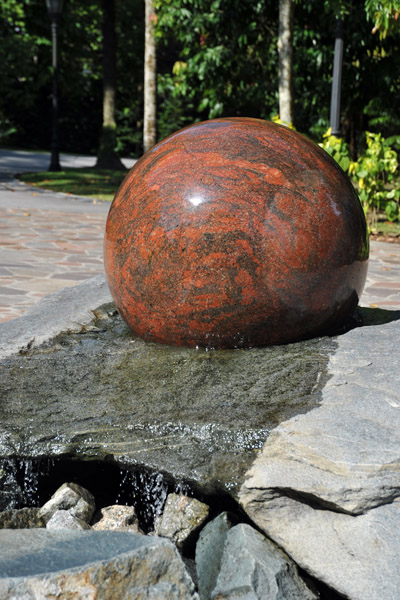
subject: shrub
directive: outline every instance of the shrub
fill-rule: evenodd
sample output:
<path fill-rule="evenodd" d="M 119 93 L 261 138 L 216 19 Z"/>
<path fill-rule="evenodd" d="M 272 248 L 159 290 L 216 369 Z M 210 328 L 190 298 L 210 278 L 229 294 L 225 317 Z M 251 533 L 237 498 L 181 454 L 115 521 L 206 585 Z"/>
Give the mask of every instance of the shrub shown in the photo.
<path fill-rule="evenodd" d="M 370 222 L 376 220 L 378 212 L 384 211 L 389 220 L 394 221 L 399 218 L 400 192 L 399 167 L 398 156 L 394 147 L 400 147 L 400 136 L 396 136 L 386 139 L 379 133 L 366 132 L 366 151 L 358 157 L 357 161 L 351 161 L 347 144 L 341 139 L 331 135 L 332 131 L 328 130 L 321 145 L 351 177 L 359 195 L 360 200 Z"/>

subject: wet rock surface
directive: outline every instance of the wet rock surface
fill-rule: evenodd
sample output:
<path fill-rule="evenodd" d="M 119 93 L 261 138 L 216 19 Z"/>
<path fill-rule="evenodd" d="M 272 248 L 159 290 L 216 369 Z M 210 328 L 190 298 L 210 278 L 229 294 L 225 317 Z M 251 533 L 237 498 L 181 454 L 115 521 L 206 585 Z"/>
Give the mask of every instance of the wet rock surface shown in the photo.
<path fill-rule="evenodd" d="M 0 510 L 5 511 L 3 510 L 12 509 L 15 505 L 16 501 L 22 498 L 22 491 L 20 486 L 16 479 L 15 474 L 12 470 L 4 468 L 4 465 L 0 467 Z"/>
<path fill-rule="evenodd" d="M 193 583 L 175 547 L 169 540 L 121 532 L 90 531 L 2 530 L 0 534 L 0 547 L 8 547 L 7 555 L 0 556 L 0 596 L 3 600 L 55 598 L 75 598 L 79 600 L 101 599 L 110 600 L 129 598 L 155 598 L 177 600 L 197 600 L 198 596 L 194 589 Z"/>
<path fill-rule="evenodd" d="M 2 401 L 0 408 L 0 456 L 83 456 L 87 458 L 112 459 L 124 465 L 140 465 L 169 473 L 176 479 L 188 480 L 210 492 L 226 490 L 233 494 L 243 480 L 243 476 L 273 427 L 292 416 L 307 411 L 318 404 L 327 375 L 326 370 L 329 357 L 335 350 L 336 341 L 328 337 L 284 346 L 244 350 L 200 350 L 163 346 L 146 342 L 133 336 L 117 314 L 112 314 L 108 305 L 105 310 L 96 309 L 97 318 L 81 325 L 80 333 L 63 333 L 39 347 L 0 360 L 0 374 Z"/>

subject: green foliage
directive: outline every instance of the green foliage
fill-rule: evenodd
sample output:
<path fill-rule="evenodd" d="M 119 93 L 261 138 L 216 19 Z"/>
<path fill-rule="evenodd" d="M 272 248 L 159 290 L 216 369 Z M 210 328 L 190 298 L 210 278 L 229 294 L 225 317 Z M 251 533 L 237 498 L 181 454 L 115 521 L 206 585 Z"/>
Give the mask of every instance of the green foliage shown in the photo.
<path fill-rule="evenodd" d="M 351 164 L 349 172 L 358 185 L 360 200 L 367 210 L 373 209 L 378 210 L 384 210 L 389 220 L 396 220 L 399 215 L 400 185 L 398 170 L 399 165 L 396 151 L 391 146 L 380 134 L 366 132 L 366 143 L 367 145 L 365 153 L 360 156 L 357 161 Z"/>
<path fill-rule="evenodd" d="M 246 116 L 270 119 L 278 112 L 278 63 L 277 59 L 278 3 L 273 0 L 155 0 L 158 13 L 157 36 L 158 100 L 158 137 L 163 138 L 175 130 L 199 120 L 222 116 Z M 348 145 L 350 161 L 361 153 L 364 131 L 379 132 L 388 140 L 400 131 L 400 33 L 400 17 L 396 17 L 400 0 L 310 0 L 296 3 L 294 21 L 294 124 L 296 129 L 319 141 L 328 127 L 336 14 L 342 14 L 345 30 L 345 46 L 342 85 L 342 116 L 343 138 Z M 0 141 L 4 143 L 34 148 L 49 148 L 51 135 L 51 45 L 50 24 L 44 0 L 0 0 Z M 67 0 L 59 25 L 60 67 L 59 71 L 60 115 L 60 142 L 62 150 L 87 153 L 97 153 L 102 121 L 102 47 L 100 0 Z M 142 151 L 144 0 L 126 0 L 116 3 L 117 76 L 117 151 L 122 155 L 140 155 Z M 372 35 L 366 13 L 378 29 L 384 36 Z M 391 147 L 398 153 L 400 148 L 393 143 Z"/>
<path fill-rule="evenodd" d="M 400 24 L 400 0 L 365 0 L 365 8 L 368 19 L 374 22 L 372 33 L 379 31 L 380 39 L 384 39 L 389 33 L 398 32 Z"/>
<path fill-rule="evenodd" d="M 271 120 L 275 123 L 282 125 L 289 128 L 293 130 L 296 130 L 293 124 L 294 123 L 289 123 L 280 119 L 280 115 L 274 115 Z"/>
<path fill-rule="evenodd" d="M 180 126 L 199 120 L 228 116 L 248 116 L 268 118 L 276 105 L 276 78 L 277 66 L 276 45 L 277 5 L 267 0 L 156 0 L 158 15 L 157 35 L 159 40 L 160 69 L 158 78 L 160 101 L 159 131 L 164 135 L 173 131 Z M 175 57 L 171 61 L 165 57 Z"/>
<path fill-rule="evenodd" d="M 3 144 L 7 143 L 7 140 L 15 134 L 17 130 L 15 126 L 13 126 L 13 125 L 7 117 L 2 117 L 0 113 L 0 143 Z"/>
<path fill-rule="evenodd" d="M 377 211 L 385 211 L 387 217 L 391 222 L 399 219 L 400 194 L 399 165 L 397 153 L 393 146 L 400 146 L 400 135 L 386 140 L 381 134 L 366 132 L 366 148 L 356 161 L 351 161 L 348 146 L 342 139 L 332 136 L 329 129 L 321 145 L 351 177 L 358 191 L 360 200 L 367 215 L 375 215 Z"/>
<path fill-rule="evenodd" d="M 331 134 L 331 129 L 330 127 L 323 137 L 323 142 L 319 145 L 329 154 L 330 154 L 343 170 L 347 172 L 349 169 L 351 161 L 349 151 L 348 144 L 341 138 L 339 138 Z"/>
<path fill-rule="evenodd" d="M 51 135 L 51 99 L 52 85 L 50 20 L 44 2 L 37 0 L 22 2 L 15 0 L 0 0 L 0 78 L 2 89 L 0 96 L 0 121 L 7 121 L 12 124 L 13 130 L 6 141 L 23 147 L 40 148 L 49 147 Z M 79 137 L 84 151 L 89 150 L 90 142 L 94 145 L 94 137 L 88 115 L 101 111 L 101 102 L 97 101 L 95 91 L 101 76 L 99 60 L 95 54 L 99 49 L 100 29 L 98 3 L 81 3 L 76 0 L 70 0 L 65 6 L 58 30 L 59 50 L 59 81 L 60 137 L 63 149 L 76 150 L 76 141 Z"/>
<path fill-rule="evenodd" d="M 2 138 L 7 140 L 21 130 L 21 125 L 19 117 L 21 113 L 33 110 L 34 106 L 34 98 L 43 81 L 48 75 L 44 72 L 37 73 L 37 65 L 43 52 L 50 49 L 50 41 L 46 37 L 43 30 L 37 31 L 34 35 L 26 23 L 32 13 L 30 3 L 22 3 L 17 0 L 1 0 L 0 5 L 0 79 L 1 83 L 0 106 L 0 130 Z"/>
<path fill-rule="evenodd" d="M 50 22 L 44 0 L 0 0 L 0 80 L 1 84 L 0 105 L 0 138 L 2 143 L 29 148 L 49 148 L 51 136 L 51 98 L 52 86 Z M 101 0 L 67 0 L 58 26 L 59 56 L 59 106 L 60 144 L 62 150 L 97 154 L 102 122 L 102 57 Z M 141 129 L 143 66 L 143 0 L 127 0 L 122 3 L 116 3 L 117 13 L 116 35 L 118 46 L 118 75 L 117 120 L 122 132 L 121 140 L 117 129 L 117 142 L 119 150 L 128 154 L 141 154 L 141 148 L 136 131 Z"/>

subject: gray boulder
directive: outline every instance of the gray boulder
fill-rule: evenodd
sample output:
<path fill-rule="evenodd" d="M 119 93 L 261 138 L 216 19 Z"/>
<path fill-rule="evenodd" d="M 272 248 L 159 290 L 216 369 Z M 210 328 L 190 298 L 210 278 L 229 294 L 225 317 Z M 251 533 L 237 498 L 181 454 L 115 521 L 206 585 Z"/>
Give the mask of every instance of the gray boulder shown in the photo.
<path fill-rule="evenodd" d="M 322 581 L 344 597 L 353 600 L 398 600 L 400 587 L 399 579 L 400 501 L 379 507 L 357 517 L 328 510 L 318 510 L 300 501 L 288 498 L 279 497 L 266 503 L 258 515 L 254 512 L 256 520 L 271 537 L 286 550 L 295 561 L 317 579 Z"/>
<path fill-rule="evenodd" d="M 65 483 L 54 493 L 50 500 L 41 507 L 39 514 L 46 522 L 50 520 L 54 513 L 61 510 L 68 511 L 72 516 L 89 523 L 93 515 L 95 508 L 95 500 L 92 494 L 80 485 L 73 483 Z"/>
<path fill-rule="evenodd" d="M 72 515 L 69 511 L 65 510 L 56 510 L 48 521 L 47 520 L 46 529 L 54 530 L 61 529 L 84 530 L 92 529 L 86 522 L 79 518 Z"/>
<path fill-rule="evenodd" d="M 329 378 L 322 392 L 321 406 L 282 423 L 270 435 L 258 457 L 249 471 L 240 492 L 240 501 L 254 522 L 282 547 L 301 567 L 345 596 L 354 600 L 394 600 L 399 597 L 400 575 L 398 556 L 400 545 L 400 477 L 400 371 L 393 363 L 393 348 L 399 343 L 400 321 L 360 328 L 337 338 L 337 351 L 331 356 L 328 366 Z"/>
<path fill-rule="evenodd" d="M 202 525 L 208 517 L 209 511 L 209 507 L 196 499 L 187 496 L 172 493 L 168 495 L 162 514 L 155 519 L 155 531 L 156 535 L 171 539 L 180 549 L 188 540 Z"/>
<path fill-rule="evenodd" d="M 240 524 L 230 528 L 225 516 L 220 517 L 207 526 L 208 531 L 204 531 L 200 537 L 196 554 L 199 582 L 199 593 L 202 600 L 314 600 L 318 597 L 309 589 L 299 575 L 296 565 L 276 547 L 273 543 L 247 524 Z M 209 554 L 209 564 L 203 559 Z"/>
<path fill-rule="evenodd" d="M 199 600 L 193 584 L 174 545 L 169 540 L 120 532 L 80 531 L 52 531 L 38 529 L 34 530 L 0 530 L 0 547 L 7 548 L 7 554 L 0 555 L 0 596 L 2 600 L 41 600 L 57 598 L 73 598 L 77 600 L 174 600 Z"/>

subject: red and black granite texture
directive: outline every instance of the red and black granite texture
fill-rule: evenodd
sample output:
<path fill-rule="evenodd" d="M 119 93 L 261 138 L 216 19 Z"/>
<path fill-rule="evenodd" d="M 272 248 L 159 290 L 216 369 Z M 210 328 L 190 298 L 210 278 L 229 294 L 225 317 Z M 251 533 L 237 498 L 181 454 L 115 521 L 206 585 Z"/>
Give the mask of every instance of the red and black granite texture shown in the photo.
<path fill-rule="evenodd" d="M 228 118 L 199 123 L 175 133 L 148 151 L 136 164 L 122 183 L 109 212 L 105 238 L 105 267 L 110 289 L 120 313 L 134 332 L 148 340 L 175 345 L 204 346 L 225 348 L 257 346 L 288 342 L 329 332 L 342 325 L 355 310 L 365 282 L 368 258 L 368 239 L 363 211 L 349 180 L 332 159 L 314 143 L 288 128 L 260 120 L 243 118 Z"/>

